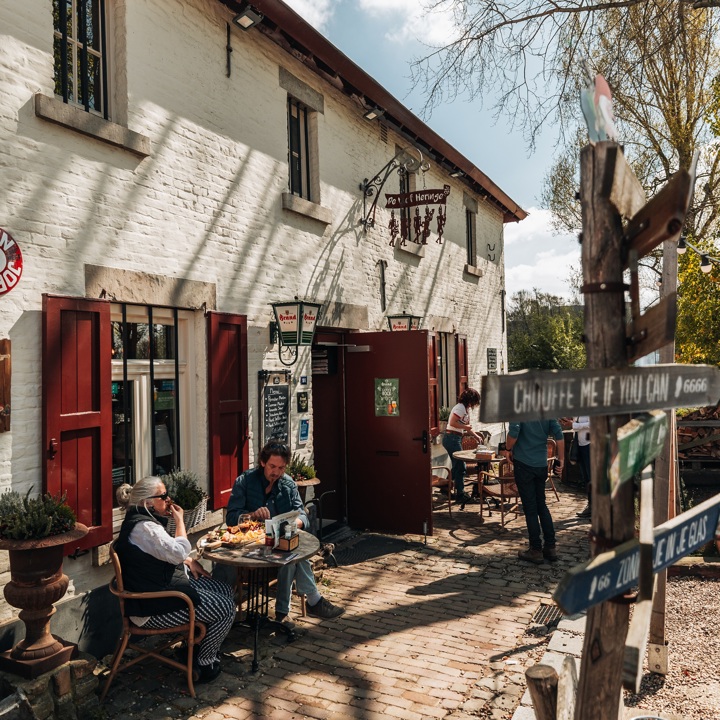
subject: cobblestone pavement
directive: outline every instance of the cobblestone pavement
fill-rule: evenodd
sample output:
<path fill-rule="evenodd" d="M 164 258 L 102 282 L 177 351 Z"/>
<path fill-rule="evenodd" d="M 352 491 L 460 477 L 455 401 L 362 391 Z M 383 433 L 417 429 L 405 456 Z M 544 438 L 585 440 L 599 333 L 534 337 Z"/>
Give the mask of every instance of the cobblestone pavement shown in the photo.
<path fill-rule="evenodd" d="M 443 506 L 434 512 L 435 534 L 431 537 L 403 536 L 404 546 L 388 541 L 391 553 L 321 570 L 319 583 L 324 594 L 333 602 L 346 606 L 345 615 L 331 622 L 293 616 L 300 637 L 289 645 L 284 638 L 262 633 L 260 670 L 250 673 L 252 638 L 248 630 L 234 627 L 224 645 L 224 670 L 212 684 L 197 686 L 197 698 L 190 698 L 181 673 L 156 663 L 143 663 L 117 676 L 104 704 L 108 718 L 201 718 L 211 720 L 258 718 L 288 719 L 295 718 L 400 718 L 405 720 L 485 718 L 510 719 L 525 689 L 524 671 L 542 655 L 549 639 L 548 626 L 531 622 L 542 604 L 552 605 L 551 591 L 567 569 L 588 557 L 587 532 L 590 525 L 574 517 L 586 500 L 577 489 L 559 485 L 560 501 L 547 494 L 558 532 L 559 562 L 537 566 L 517 560 L 517 550 L 527 546 L 524 517 L 513 518 L 503 530 L 497 511 L 480 525 L 477 506 L 468 505 L 464 511 L 454 508 L 452 518 Z M 339 555 L 369 536 L 360 533 L 335 547 Z"/>

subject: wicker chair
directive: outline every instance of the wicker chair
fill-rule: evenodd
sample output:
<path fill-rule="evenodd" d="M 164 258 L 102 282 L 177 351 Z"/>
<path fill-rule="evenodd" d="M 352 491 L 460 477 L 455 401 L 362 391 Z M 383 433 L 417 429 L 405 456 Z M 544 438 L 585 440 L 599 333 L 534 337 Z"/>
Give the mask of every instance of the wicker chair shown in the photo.
<path fill-rule="evenodd" d="M 109 585 L 109 589 L 119 600 L 122 622 L 122 632 L 111 665 L 109 674 L 100 697 L 102 703 L 116 674 L 147 658 L 153 658 L 184 672 L 187 677 L 187 685 L 191 696 L 196 697 L 193 682 L 193 648 L 202 641 L 206 633 L 206 625 L 202 622 L 195 620 L 195 610 L 191 599 L 184 593 L 177 591 L 143 592 L 132 592 L 124 590 L 120 560 L 112 545 L 109 554 L 115 570 L 115 576 Z M 189 612 L 189 622 L 185 624 L 163 629 L 147 629 L 133 624 L 126 615 L 125 606 L 125 599 L 150 599 L 153 598 L 180 598 L 188 604 Z M 183 663 L 162 654 L 164 650 L 183 639 L 187 642 L 187 662 Z M 132 643 L 130 639 L 134 636 L 146 637 L 156 635 L 170 636 L 169 639 L 152 648 Z M 125 652 L 129 648 L 139 654 L 135 657 L 121 665 L 121 661 Z"/>
<path fill-rule="evenodd" d="M 519 491 L 515 482 L 513 465 L 508 460 L 504 460 L 491 467 L 489 471 L 481 471 L 481 481 L 479 485 L 479 489 L 481 496 L 481 518 L 484 506 L 488 512 L 488 516 L 493 515 L 488 500 L 496 500 L 501 514 L 501 525 L 504 529 L 506 522 L 506 516 L 514 512 L 516 519 L 519 513 L 520 498 Z"/>

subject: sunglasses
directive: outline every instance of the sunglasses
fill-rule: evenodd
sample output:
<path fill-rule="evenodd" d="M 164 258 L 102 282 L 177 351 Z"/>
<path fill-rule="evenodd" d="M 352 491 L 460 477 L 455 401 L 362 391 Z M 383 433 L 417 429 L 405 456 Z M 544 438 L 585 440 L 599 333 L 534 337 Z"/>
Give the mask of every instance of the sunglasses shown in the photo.
<path fill-rule="evenodd" d="M 163 493 L 158 495 L 151 496 L 150 495 L 148 499 L 160 499 L 165 500 L 168 498 L 169 494 L 167 491 Z"/>

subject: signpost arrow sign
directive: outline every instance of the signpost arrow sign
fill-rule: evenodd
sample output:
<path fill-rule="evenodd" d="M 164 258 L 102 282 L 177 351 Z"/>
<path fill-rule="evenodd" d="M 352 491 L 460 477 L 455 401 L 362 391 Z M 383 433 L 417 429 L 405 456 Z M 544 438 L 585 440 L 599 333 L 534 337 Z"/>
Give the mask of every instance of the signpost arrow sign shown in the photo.
<path fill-rule="evenodd" d="M 615 550 L 600 554 L 585 564 L 577 566 L 568 572 L 560 582 L 552 596 L 563 612 L 569 615 L 585 610 L 620 594 L 638 584 L 640 565 L 640 543 L 636 538 L 619 545 Z M 652 572 L 656 573 L 676 562 L 713 538 L 717 528 L 720 515 L 720 493 L 692 509 L 655 528 L 653 533 Z"/>
<path fill-rule="evenodd" d="M 480 418 L 483 422 L 520 421 L 583 415 L 609 415 L 685 406 L 702 406 L 716 403 L 720 397 L 720 369 L 714 366 L 669 364 L 640 367 L 571 371 L 533 371 L 527 370 L 500 376 L 489 375 L 482 378 Z"/>
<path fill-rule="evenodd" d="M 617 453 L 612 458 L 609 464 L 608 476 L 610 481 L 611 493 L 613 496 L 621 484 L 636 475 L 658 455 L 663 448 L 668 426 L 666 414 L 660 410 L 656 410 L 638 416 L 617 430 Z"/>

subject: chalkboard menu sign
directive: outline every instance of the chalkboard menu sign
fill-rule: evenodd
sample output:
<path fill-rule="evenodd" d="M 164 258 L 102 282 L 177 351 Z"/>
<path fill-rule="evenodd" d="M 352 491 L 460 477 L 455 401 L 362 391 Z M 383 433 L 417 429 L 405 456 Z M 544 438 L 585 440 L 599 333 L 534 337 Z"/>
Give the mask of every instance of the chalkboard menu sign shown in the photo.
<path fill-rule="evenodd" d="M 270 374 L 264 383 L 261 379 L 260 396 L 262 427 L 262 441 L 263 445 L 271 439 L 277 440 L 279 442 L 289 444 L 289 384 L 283 373 L 275 375 Z"/>

